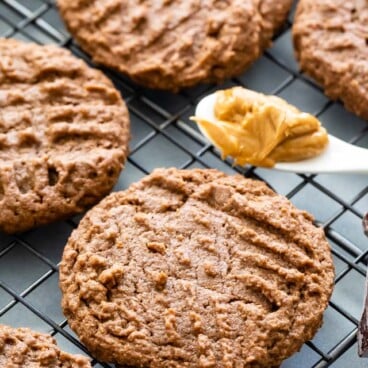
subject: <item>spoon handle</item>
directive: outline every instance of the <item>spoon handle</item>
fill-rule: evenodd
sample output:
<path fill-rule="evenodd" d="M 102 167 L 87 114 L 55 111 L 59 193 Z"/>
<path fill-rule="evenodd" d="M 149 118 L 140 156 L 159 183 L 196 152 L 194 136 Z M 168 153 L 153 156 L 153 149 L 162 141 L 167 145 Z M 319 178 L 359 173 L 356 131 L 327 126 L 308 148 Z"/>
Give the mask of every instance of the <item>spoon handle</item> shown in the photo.
<path fill-rule="evenodd" d="M 330 135 L 329 138 L 329 145 L 325 151 L 320 155 L 310 159 L 296 162 L 288 162 L 276 164 L 275 168 L 279 170 L 291 172 L 316 174 L 327 173 L 349 173 L 368 174 L 368 149 L 352 145 Z"/>
<path fill-rule="evenodd" d="M 341 170 L 337 171 L 343 171 L 353 173 L 368 173 L 368 149 L 348 144 L 340 140 L 341 144 L 341 150 L 336 150 L 336 156 L 335 160 L 337 168 L 341 167 Z"/>
<path fill-rule="evenodd" d="M 353 164 L 353 168 L 355 168 L 354 172 L 359 173 L 368 174 L 368 150 L 366 150 L 365 154 L 360 155 L 362 156 L 358 156 L 357 155 L 355 164 Z"/>

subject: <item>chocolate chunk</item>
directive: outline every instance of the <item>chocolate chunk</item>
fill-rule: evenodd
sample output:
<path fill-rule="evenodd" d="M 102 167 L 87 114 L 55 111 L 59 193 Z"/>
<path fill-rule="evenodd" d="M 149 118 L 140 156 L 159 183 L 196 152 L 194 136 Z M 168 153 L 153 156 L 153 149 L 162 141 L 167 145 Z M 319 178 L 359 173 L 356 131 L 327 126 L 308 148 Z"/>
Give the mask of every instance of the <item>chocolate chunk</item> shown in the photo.
<path fill-rule="evenodd" d="M 357 334 L 358 342 L 358 352 L 361 357 L 368 357 L 368 303 L 367 292 L 365 296 L 364 308 L 363 312 L 358 328 L 358 336 Z M 366 291 L 368 286 L 368 285 L 366 280 Z"/>
<path fill-rule="evenodd" d="M 364 217 L 363 220 L 363 228 L 365 235 L 367 235 L 368 237 L 368 212 L 367 212 Z"/>
<path fill-rule="evenodd" d="M 364 309 L 359 325 L 358 332 L 358 351 L 360 356 L 363 357 L 368 357 L 368 300 L 367 295 L 368 283 L 368 279 L 367 277 L 366 284 L 366 291 Z M 363 219 L 363 229 L 366 235 L 368 236 L 368 213 L 366 213 Z"/>

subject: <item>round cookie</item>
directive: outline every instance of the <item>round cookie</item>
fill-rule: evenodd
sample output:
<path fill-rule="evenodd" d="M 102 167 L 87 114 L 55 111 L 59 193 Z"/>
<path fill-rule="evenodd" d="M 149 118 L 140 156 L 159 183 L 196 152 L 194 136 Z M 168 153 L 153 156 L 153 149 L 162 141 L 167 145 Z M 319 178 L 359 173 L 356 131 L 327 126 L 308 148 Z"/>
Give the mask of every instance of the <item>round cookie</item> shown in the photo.
<path fill-rule="evenodd" d="M 123 366 L 152 367 L 228 367 L 265 368 L 278 367 L 282 360 L 298 350 L 304 342 L 312 338 L 322 322 L 322 315 L 332 291 L 334 273 L 330 250 L 322 230 L 314 226 L 310 215 L 297 209 L 285 198 L 276 194 L 263 183 L 239 176 L 228 176 L 216 170 L 192 170 L 158 169 L 125 191 L 111 194 L 87 213 L 71 236 L 65 249 L 60 268 L 60 285 L 63 293 L 62 307 L 70 325 L 90 351 L 99 359 Z"/>
<path fill-rule="evenodd" d="M 4 325 L 0 325 L 0 366 L 4 368 L 76 368 L 91 368 L 89 360 L 82 356 L 69 354 L 61 351 L 56 345 L 56 341 L 49 335 L 32 331 L 27 328 L 12 328 Z"/>
<path fill-rule="evenodd" d="M 240 74 L 270 45 L 272 36 L 285 20 L 291 6 L 292 0 L 231 0 L 227 1 L 211 0 L 158 0 L 152 1 L 128 0 L 96 0 L 87 2 L 82 0 L 58 0 L 59 8 L 69 30 L 74 35 L 81 47 L 93 57 L 94 61 L 118 70 L 139 83 L 152 88 L 175 90 L 194 85 L 200 82 L 220 82 L 227 78 Z"/>
<path fill-rule="evenodd" d="M 344 104 L 346 108 L 364 119 L 368 119 L 368 18 L 368 1 L 350 0 L 323 0 L 319 1 L 309 0 L 300 0 L 297 7 L 293 31 L 293 35 L 296 55 L 300 63 L 301 69 L 318 81 L 323 87 L 327 95 L 333 99 L 340 99 Z"/>
<path fill-rule="evenodd" d="M 0 230 L 11 233 L 25 230 L 79 213 L 94 204 L 110 191 L 117 179 L 127 155 L 129 132 L 129 118 L 127 110 L 118 92 L 111 83 L 101 72 L 89 67 L 66 50 L 55 46 L 41 46 L 8 39 L 0 39 L 0 219 Z"/>

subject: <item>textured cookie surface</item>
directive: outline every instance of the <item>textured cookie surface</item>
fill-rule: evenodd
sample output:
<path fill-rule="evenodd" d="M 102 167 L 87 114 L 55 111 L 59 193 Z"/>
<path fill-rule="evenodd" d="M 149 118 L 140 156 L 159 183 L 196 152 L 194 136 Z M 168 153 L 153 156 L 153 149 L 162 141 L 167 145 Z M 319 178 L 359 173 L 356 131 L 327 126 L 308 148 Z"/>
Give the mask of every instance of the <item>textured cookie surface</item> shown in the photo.
<path fill-rule="evenodd" d="M 364 0 L 323 0 L 319 1 L 309 0 L 300 0 L 297 9 L 293 32 L 296 55 L 300 62 L 301 68 L 318 81 L 324 88 L 327 95 L 333 99 L 341 99 L 345 107 L 364 119 L 368 119 L 368 2 Z"/>
<path fill-rule="evenodd" d="M 95 203 L 110 191 L 117 179 L 126 157 L 129 134 L 129 118 L 124 102 L 109 80 L 99 71 L 91 69 L 82 61 L 71 55 L 69 51 L 53 46 L 41 46 L 34 44 L 27 44 L 14 40 L 0 39 L 0 230 L 11 232 L 21 231 L 78 213 Z"/>
<path fill-rule="evenodd" d="M 226 367 L 267 368 L 279 366 L 282 360 L 299 349 L 304 342 L 312 337 L 321 324 L 322 316 L 332 290 L 333 268 L 329 247 L 322 231 L 314 226 L 309 215 L 294 208 L 287 199 L 276 194 L 263 183 L 238 176 L 228 176 L 215 170 L 195 170 L 159 169 L 125 191 L 112 194 L 88 212 L 70 238 L 64 252 L 60 270 L 60 283 L 63 294 L 62 306 L 70 325 L 97 358 L 122 365 L 145 367 Z"/>
<path fill-rule="evenodd" d="M 5 368 L 92 368 L 88 359 L 82 356 L 73 355 L 63 352 L 57 347 L 54 339 L 49 335 L 31 331 L 26 328 L 12 328 L 4 325 L 0 325 L 0 367 Z"/>
<path fill-rule="evenodd" d="M 275 1 L 271 0 L 160 0 L 95 0 L 86 2 L 82 0 L 58 0 L 58 4 L 67 26 L 80 44 L 97 62 L 119 70 L 138 82 L 150 87 L 175 90 L 201 82 L 215 82 L 240 73 L 261 54 L 262 50 L 270 45 L 272 36 L 284 21 L 292 2 L 288 0 Z"/>

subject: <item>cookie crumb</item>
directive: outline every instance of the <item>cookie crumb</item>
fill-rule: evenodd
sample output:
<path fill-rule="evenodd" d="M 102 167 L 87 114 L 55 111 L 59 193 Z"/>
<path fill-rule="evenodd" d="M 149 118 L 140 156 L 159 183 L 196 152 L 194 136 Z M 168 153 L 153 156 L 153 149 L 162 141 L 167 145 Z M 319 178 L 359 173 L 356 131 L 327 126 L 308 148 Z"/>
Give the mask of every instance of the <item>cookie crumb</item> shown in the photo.
<path fill-rule="evenodd" d="M 159 253 L 163 255 L 165 254 L 166 248 L 165 244 L 160 242 L 148 242 L 146 245 L 149 250 L 153 252 Z"/>
<path fill-rule="evenodd" d="M 179 249 L 177 250 L 175 250 L 175 256 L 177 257 L 179 264 L 180 264 L 187 267 L 191 266 L 191 260 L 189 256 L 183 251 Z"/>
<path fill-rule="evenodd" d="M 172 343 L 178 342 L 180 340 L 180 336 L 177 331 L 176 328 L 177 328 L 176 323 L 176 311 L 172 308 L 170 308 L 165 311 L 165 316 L 164 321 L 165 319 L 165 324 L 166 334 L 168 338 L 168 341 Z"/>
<path fill-rule="evenodd" d="M 191 311 L 189 315 L 192 322 L 193 331 L 196 333 L 200 333 L 202 328 L 202 322 L 201 317 L 199 314 L 192 311 Z"/>
<path fill-rule="evenodd" d="M 165 288 L 168 277 L 166 273 L 161 271 L 162 272 L 155 273 L 154 276 L 154 280 L 156 284 L 156 288 L 159 290 L 161 290 Z"/>
<path fill-rule="evenodd" d="M 218 273 L 216 269 L 216 265 L 214 263 L 206 262 L 204 264 L 204 269 L 206 274 L 211 277 L 215 277 Z"/>
<path fill-rule="evenodd" d="M 123 266 L 117 265 L 113 265 L 112 267 L 103 271 L 98 277 L 98 281 L 100 282 L 109 288 L 111 288 L 119 284 L 124 274 L 124 270 Z"/>

